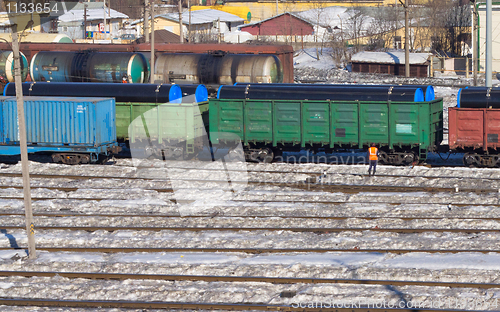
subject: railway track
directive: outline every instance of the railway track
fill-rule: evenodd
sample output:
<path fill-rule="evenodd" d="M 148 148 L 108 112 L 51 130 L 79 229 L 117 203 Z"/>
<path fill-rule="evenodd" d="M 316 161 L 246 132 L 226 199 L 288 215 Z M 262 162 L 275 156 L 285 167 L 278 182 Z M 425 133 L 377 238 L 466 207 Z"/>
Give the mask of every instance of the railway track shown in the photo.
<path fill-rule="evenodd" d="M 55 277 L 57 276 L 72 279 L 79 279 L 77 278 L 90 279 L 121 280 L 155 280 L 178 281 L 228 282 L 253 282 L 279 284 L 347 284 L 370 285 L 410 286 L 446 287 L 457 288 L 470 288 L 485 289 L 500 288 L 500 284 L 492 283 L 476 283 L 454 282 L 421 281 L 407 280 L 380 280 L 358 279 L 326 278 L 302 278 L 280 277 L 248 276 L 225 276 L 203 275 L 174 275 L 152 274 L 142 274 L 79 272 L 75 272 L 19 271 L 0 271 L 0 277 Z"/>
<path fill-rule="evenodd" d="M 292 311 L 315 312 L 325 312 L 329 311 L 336 312 L 385 312 L 389 311 L 394 312 L 457 312 L 461 311 L 480 312 L 472 310 L 452 310 L 416 308 L 393 308 L 389 309 L 372 307 L 327 307 L 323 306 L 319 307 L 305 307 L 290 305 L 262 304 L 252 303 L 197 303 L 175 302 L 127 301 L 99 300 L 62 300 L 40 299 L 8 298 L 0 298 L 0 305 L 11 306 L 61 307 L 78 308 L 87 308 L 144 309 L 164 309 L 187 310 L 199 310 L 242 311 Z"/>
<path fill-rule="evenodd" d="M 269 254 L 278 253 L 322 253 L 333 252 L 342 253 L 346 252 L 367 253 L 381 253 L 396 254 L 419 253 L 445 254 L 450 253 L 454 254 L 459 253 L 500 253 L 500 249 L 386 249 L 372 248 L 368 249 L 354 248 L 349 249 L 323 248 L 215 248 L 191 247 L 178 248 L 174 247 L 168 248 L 145 247 L 141 248 L 129 247 L 51 247 L 37 246 L 36 250 L 51 252 L 67 252 L 90 253 L 108 253 L 112 254 L 121 253 L 186 253 L 216 252 L 221 253 Z M 27 250 L 27 247 L 0 247 L 0 250 Z"/>
<path fill-rule="evenodd" d="M 192 215 L 182 216 L 178 214 L 135 214 L 95 213 L 89 214 L 77 213 L 52 212 L 54 213 L 34 213 L 33 216 L 38 217 L 54 217 L 58 218 L 67 217 L 95 217 L 118 218 L 154 218 L 177 219 L 185 220 L 186 219 L 201 219 L 226 218 L 249 219 L 259 219 L 274 218 L 308 220 L 308 219 L 331 220 L 347 220 L 351 219 L 372 220 L 382 219 L 410 221 L 415 220 L 441 220 L 445 219 L 454 220 L 465 220 L 472 221 L 476 220 L 485 221 L 500 221 L 500 217 L 453 216 L 428 217 L 414 216 L 376 216 L 372 215 L 348 216 L 306 216 L 284 215 L 235 215 L 214 213 L 203 215 Z M 0 212 L 0 216 L 15 216 L 24 217 L 25 213 L 16 213 Z"/>
<path fill-rule="evenodd" d="M 101 179 L 134 180 L 146 180 L 163 181 L 167 182 L 170 180 L 156 177 L 138 176 L 128 177 L 120 176 L 98 175 L 81 175 L 49 174 L 31 173 L 30 178 L 51 179 L 73 179 L 78 180 Z M 440 176 L 436 175 L 410 174 L 388 174 L 380 173 L 375 176 L 378 177 L 401 178 L 445 179 L 457 179 L 480 180 L 485 180 L 500 181 L 500 177 L 467 177 L 455 175 L 444 175 Z M 298 171 L 264 170 L 243 170 L 227 169 L 228 172 L 243 172 L 269 174 L 303 174 L 313 176 L 320 176 L 324 173 L 316 171 Z M 328 176 L 336 175 L 345 176 L 355 176 L 368 177 L 367 173 L 353 172 L 340 172 L 330 173 L 326 172 Z M 174 167 L 170 169 L 190 170 L 216 172 L 220 172 L 220 169 L 206 168 L 178 167 Z M 5 172 L 0 172 L 0 177 L 22 177 L 21 173 Z M 145 169 L 151 169 L 153 168 L 147 167 Z"/>
<path fill-rule="evenodd" d="M 181 227 L 161 227 L 117 226 L 40 226 L 36 225 L 34 230 L 45 230 L 50 231 L 56 230 L 79 231 L 93 232 L 100 231 L 114 232 L 117 231 L 171 231 L 194 232 L 216 231 L 225 232 L 241 232 L 239 231 L 254 232 L 261 231 L 278 232 L 285 231 L 306 233 L 310 232 L 319 234 L 324 233 L 357 232 L 370 231 L 388 233 L 426 233 L 430 232 L 445 233 L 491 233 L 500 232 L 500 229 L 480 228 L 469 228 L 465 229 L 449 228 L 386 228 L 375 227 L 353 228 L 347 227 L 337 228 L 319 227 L 315 228 L 297 227 Z M 20 230 L 25 229 L 25 226 L 6 226 L 0 225 L 0 229 L 7 230 Z"/>
<path fill-rule="evenodd" d="M 272 203 L 297 204 L 315 204 L 332 205 L 355 204 L 365 204 L 372 205 L 373 201 L 368 200 L 364 201 L 360 200 L 335 201 L 313 200 L 306 200 L 302 199 L 295 200 L 286 198 L 284 199 L 276 198 L 276 200 L 245 200 L 231 199 L 230 202 L 241 203 L 250 203 L 254 204 L 257 203 L 261 204 Z M 455 207 L 481 207 L 485 206 L 500 207 L 499 201 L 495 199 L 495 203 L 470 203 L 456 202 L 450 199 L 432 202 L 430 201 L 424 202 L 419 199 L 415 199 L 413 202 L 405 201 L 389 201 L 385 202 L 379 201 L 378 204 L 390 205 L 395 206 L 409 204 L 434 205 L 451 205 Z M 32 196 L 32 201 L 62 200 L 79 201 L 85 202 L 88 201 L 94 201 L 98 202 L 103 201 L 120 201 L 124 200 L 123 198 L 103 197 L 94 197 L 90 198 L 82 197 L 73 198 L 63 197 L 52 197 Z M 20 196 L 0 196 L 0 199 L 7 200 L 18 200 L 22 201 L 24 198 Z M 174 199 L 169 199 L 173 204 L 178 202 Z"/>
<path fill-rule="evenodd" d="M 240 184 L 258 186 L 271 186 L 289 188 L 293 188 L 310 191 L 332 192 L 330 193 L 340 192 L 350 194 L 365 192 L 399 192 L 403 193 L 414 192 L 443 193 L 455 193 L 459 192 L 466 193 L 486 194 L 491 193 L 499 193 L 499 189 L 487 188 L 469 188 L 447 187 L 423 186 L 402 186 L 380 185 L 366 185 L 344 184 L 324 184 L 301 182 L 286 182 L 264 181 L 231 181 L 231 184 Z M 103 187 L 97 187 L 93 188 L 85 187 L 43 186 L 31 186 L 31 189 L 41 189 L 54 190 L 66 192 L 74 192 L 81 189 L 92 190 L 123 190 L 123 188 Z M 184 179 L 176 181 L 210 183 L 227 183 L 227 181 L 219 180 L 197 180 Z M 146 187 L 141 190 L 171 193 L 175 190 L 171 188 L 162 188 Z M 1 185 L 0 189 L 24 189 L 19 185 Z M 193 189 L 191 188 L 175 188 L 178 189 Z"/>

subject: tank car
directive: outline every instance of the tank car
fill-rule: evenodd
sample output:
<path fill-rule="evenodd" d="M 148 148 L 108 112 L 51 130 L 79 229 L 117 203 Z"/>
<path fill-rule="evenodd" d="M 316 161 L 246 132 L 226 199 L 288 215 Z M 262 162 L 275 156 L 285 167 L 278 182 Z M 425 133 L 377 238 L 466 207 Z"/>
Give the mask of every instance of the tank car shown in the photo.
<path fill-rule="evenodd" d="M 14 55 L 12 51 L 0 51 L 0 76 L 3 78 L 0 78 L 0 83 L 14 82 Z M 21 74 L 22 82 L 26 80 L 28 72 L 28 63 L 26 58 L 24 54 L 20 51 L 21 64 L 20 62 L 21 68 Z"/>
<path fill-rule="evenodd" d="M 120 83 L 124 80 L 129 83 L 143 83 L 147 81 L 149 77 L 149 64 L 145 57 L 140 53 L 126 52 L 60 52 L 45 51 L 35 54 L 31 60 L 30 69 L 30 74 L 33 81 L 39 82 L 43 81 L 52 82 L 95 82 Z"/>
<path fill-rule="evenodd" d="M 221 54 L 171 53 L 164 53 L 158 57 L 155 65 L 156 79 L 165 83 L 188 84 L 197 84 L 214 85 L 233 84 L 238 82 L 247 83 L 283 83 L 283 70 L 282 65 L 278 57 L 274 55 L 229 54 Z"/>

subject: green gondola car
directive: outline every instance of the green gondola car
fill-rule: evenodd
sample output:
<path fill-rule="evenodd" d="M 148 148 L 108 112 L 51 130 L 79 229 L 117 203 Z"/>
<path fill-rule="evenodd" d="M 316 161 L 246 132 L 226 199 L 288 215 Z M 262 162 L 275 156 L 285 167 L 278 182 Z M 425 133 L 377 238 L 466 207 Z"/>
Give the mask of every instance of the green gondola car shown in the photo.
<path fill-rule="evenodd" d="M 381 151 L 381 162 L 389 164 L 408 164 L 417 161 L 425 161 L 428 152 L 437 149 L 443 138 L 443 99 L 438 99 L 428 102 L 390 102 L 331 101 L 279 100 L 210 99 L 210 137 L 213 145 L 232 145 L 234 135 L 240 137 L 250 159 L 260 161 L 269 161 L 281 151 L 306 149 L 323 150 L 330 152 L 341 149 L 364 149 L 371 143 L 377 144 Z"/>

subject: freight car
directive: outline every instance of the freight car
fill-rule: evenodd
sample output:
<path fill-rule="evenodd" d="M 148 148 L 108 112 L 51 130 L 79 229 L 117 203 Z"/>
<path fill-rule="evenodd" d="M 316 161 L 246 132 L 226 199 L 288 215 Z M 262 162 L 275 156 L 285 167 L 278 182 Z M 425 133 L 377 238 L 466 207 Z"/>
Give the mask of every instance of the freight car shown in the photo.
<path fill-rule="evenodd" d="M 94 82 L 121 83 L 125 76 L 127 83 L 143 83 L 149 81 L 149 64 L 145 57 L 141 53 L 125 52 L 73 52 L 45 51 L 35 54 L 32 58 L 30 64 L 30 74 L 33 81 L 38 82 Z"/>
<path fill-rule="evenodd" d="M 439 99 L 427 102 L 414 102 L 415 98 L 423 100 L 423 91 L 419 88 L 413 88 L 413 92 L 404 91 L 398 94 L 395 87 L 374 88 L 370 91 L 366 90 L 364 94 L 357 95 L 352 91 L 338 92 L 341 98 L 336 98 L 335 92 L 327 92 L 320 86 L 310 87 L 307 92 L 302 91 L 294 92 L 294 86 L 273 86 L 276 90 L 267 92 L 265 87 L 236 85 L 238 86 L 222 86 L 219 90 L 218 99 L 210 100 L 209 114 L 210 140 L 216 146 L 230 147 L 236 143 L 232 139 L 235 135 L 241 139 L 246 151 L 246 159 L 268 162 L 285 150 L 298 150 L 306 148 L 331 152 L 340 149 L 363 149 L 371 143 L 375 143 L 380 146 L 382 163 L 400 165 L 425 160 L 428 152 L 436 150 L 443 138 L 443 100 Z"/>
<path fill-rule="evenodd" d="M 14 53 L 10 51 L 0 51 L 0 83 L 14 82 Z M 22 81 L 26 80 L 28 72 L 28 63 L 26 58 L 24 54 L 20 52 L 21 77 Z"/>
<path fill-rule="evenodd" d="M 24 103 L 28 149 L 28 153 L 47 152 L 52 153 L 53 162 L 61 162 L 67 164 L 92 163 L 105 160 L 111 155 L 120 151 L 116 138 L 115 111 L 115 104 L 114 99 L 92 98 L 65 98 L 43 97 L 24 97 Z M 19 155 L 20 153 L 17 112 L 17 102 L 15 97 L 0 97 L 0 119 L 2 123 L 0 135 L 0 155 Z"/>
<path fill-rule="evenodd" d="M 24 96 L 75 96 L 82 97 L 87 96 L 114 97 L 116 101 L 116 135 L 119 142 L 133 143 L 135 147 L 143 146 L 146 156 L 153 155 L 166 158 L 190 158 L 197 154 L 203 147 L 204 124 L 208 122 L 208 95 L 206 87 L 202 85 L 183 85 L 181 89 L 179 85 L 131 84 L 75 83 L 23 83 L 22 87 Z M 4 96 L 15 95 L 15 83 L 10 83 L 4 89 Z M 147 124 L 147 134 L 143 129 Z"/>
<path fill-rule="evenodd" d="M 274 55 L 230 54 L 211 54 L 207 53 L 203 54 L 189 53 L 164 53 L 157 58 L 155 67 L 156 79 L 164 83 L 217 85 L 232 84 L 237 82 L 254 83 L 283 83 L 283 67 L 278 57 Z"/>
<path fill-rule="evenodd" d="M 454 151 L 465 153 L 463 159 L 463 163 L 468 166 L 487 167 L 496 167 L 500 166 L 500 145 L 499 141 L 500 129 L 500 91 L 498 88 L 476 87 L 460 89 L 457 95 L 457 107 L 449 108 L 449 148 Z"/>

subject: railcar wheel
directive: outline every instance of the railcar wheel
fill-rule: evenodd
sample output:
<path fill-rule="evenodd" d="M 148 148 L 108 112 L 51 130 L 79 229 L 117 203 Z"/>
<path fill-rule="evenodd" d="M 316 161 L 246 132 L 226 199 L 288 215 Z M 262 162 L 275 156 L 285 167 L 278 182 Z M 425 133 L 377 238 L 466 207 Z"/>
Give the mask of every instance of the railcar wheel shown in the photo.
<path fill-rule="evenodd" d="M 259 154 L 259 158 L 260 162 L 265 163 L 270 163 L 272 162 L 274 158 L 274 154 L 272 150 L 268 148 L 263 148 Z"/>
<path fill-rule="evenodd" d="M 386 152 L 380 151 L 379 154 L 379 162 L 382 164 L 387 164 L 388 162 L 388 156 Z"/>

